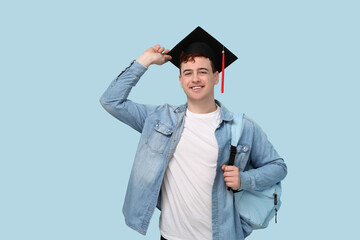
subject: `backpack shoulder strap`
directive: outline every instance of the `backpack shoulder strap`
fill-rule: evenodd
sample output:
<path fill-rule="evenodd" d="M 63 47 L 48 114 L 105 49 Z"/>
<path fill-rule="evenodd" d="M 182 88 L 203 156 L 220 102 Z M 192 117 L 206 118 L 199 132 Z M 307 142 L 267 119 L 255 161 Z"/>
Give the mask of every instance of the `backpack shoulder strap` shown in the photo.
<path fill-rule="evenodd" d="M 231 145 L 233 146 L 237 146 L 239 140 L 241 136 L 242 130 L 242 125 L 244 114 L 242 113 L 234 113 L 233 122 L 232 120 L 231 129 Z"/>
<path fill-rule="evenodd" d="M 244 114 L 240 113 L 237 113 L 233 115 L 233 119 L 231 125 L 231 145 L 230 154 L 229 158 L 228 165 L 234 165 L 236 153 L 237 153 L 237 145 L 241 135 L 243 118 Z"/>

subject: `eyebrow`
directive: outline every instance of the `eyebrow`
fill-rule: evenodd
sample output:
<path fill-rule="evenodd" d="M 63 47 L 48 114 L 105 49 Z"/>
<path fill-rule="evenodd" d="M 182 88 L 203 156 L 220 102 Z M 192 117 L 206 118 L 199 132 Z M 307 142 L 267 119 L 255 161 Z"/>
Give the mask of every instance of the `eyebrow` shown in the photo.
<path fill-rule="evenodd" d="M 201 70 L 205 70 L 209 72 L 210 71 L 206 68 L 200 68 L 195 70 L 197 70 L 197 71 Z M 194 70 L 190 69 L 186 69 L 182 71 L 184 72 L 183 73 L 190 71 L 190 72 Z"/>

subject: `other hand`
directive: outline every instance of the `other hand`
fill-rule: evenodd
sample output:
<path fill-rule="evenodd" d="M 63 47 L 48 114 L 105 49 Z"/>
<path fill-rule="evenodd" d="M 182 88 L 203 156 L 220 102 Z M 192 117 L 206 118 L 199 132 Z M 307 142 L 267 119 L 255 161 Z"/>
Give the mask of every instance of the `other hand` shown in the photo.
<path fill-rule="evenodd" d="M 234 190 L 239 190 L 241 187 L 241 181 L 240 177 L 239 170 L 236 166 L 227 165 L 223 165 L 222 168 L 222 169 L 224 172 L 223 177 L 224 175 L 224 180 L 227 186 Z"/>

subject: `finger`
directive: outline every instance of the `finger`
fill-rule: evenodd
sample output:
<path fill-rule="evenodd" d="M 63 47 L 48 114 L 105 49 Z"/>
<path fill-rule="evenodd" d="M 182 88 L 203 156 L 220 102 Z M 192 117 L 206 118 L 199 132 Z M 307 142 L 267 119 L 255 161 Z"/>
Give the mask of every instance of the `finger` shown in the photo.
<path fill-rule="evenodd" d="M 157 44 L 153 47 L 154 51 L 158 51 L 160 47 L 160 46 L 161 45 Z"/>
<path fill-rule="evenodd" d="M 165 59 L 165 61 L 168 61 L 172 59 L 173 58 L 169 55 L 164 55 Z"/>
<path fill-rule="evenodd" d="M 222 165 L 221 169 L 224 170 L 225 170 L 226 166 L 227 165 Z"/>
<path fill-rule="evenodd" d="M 158 51 L 157 49 L 158 53 L 162 53 L 165 49 L 164 47 L 159 47 Z"/>
<path fill-rule="evenodd" d="M 224 180 L 226 182 L 237 182 L 238 180 L 238 178 L 231 176 L 227 176 L 229 177 L 225 177 Z"/>
<path fill-rule="evenodd" d="M 169 53 L 171 51 L 169 49 L 165 49 L 164 53 L 165 55 Z"/>
<path fill-rule="evenodd" d="M 237 175 L 237 173 L 235 172 L 224 172 L 223 176 L 226 177 L 236 177 Z"/>
<path fill-rule="evenodd" d="M 238 168 L 235 166 L 226 166 L 225 171 L 228 172 L 238 171 Z"/>
<path fill-rule="evenodd" d="M 237 186 L 235 182 L 234 182 L 228 181 L 230 182 L 225 182 L 226 184 L 225 185 L 232 188 Z"/>

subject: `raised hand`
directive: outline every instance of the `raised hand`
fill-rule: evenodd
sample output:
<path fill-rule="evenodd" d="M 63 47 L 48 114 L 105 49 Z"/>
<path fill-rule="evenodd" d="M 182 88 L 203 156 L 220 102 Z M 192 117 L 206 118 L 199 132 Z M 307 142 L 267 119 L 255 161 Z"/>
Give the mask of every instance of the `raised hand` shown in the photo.
<path fill-rule="evenodd" d="M 151 47 L 144 52 L 136 61 L 143 65 L 143 66 L 148 67 L 152 64 L 162 65 L 163 64 L 170 60 L 171 60 L 172 57 L 170 55 L 166 55 L 169 53 L 169 49 L 166 49 L 158 44 L 152 47 Z"/>

